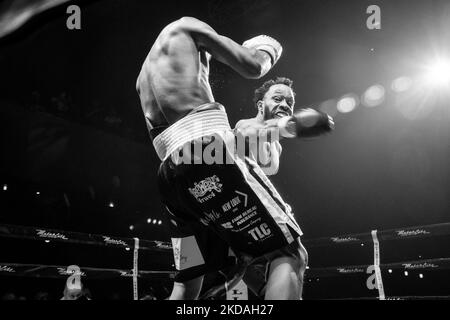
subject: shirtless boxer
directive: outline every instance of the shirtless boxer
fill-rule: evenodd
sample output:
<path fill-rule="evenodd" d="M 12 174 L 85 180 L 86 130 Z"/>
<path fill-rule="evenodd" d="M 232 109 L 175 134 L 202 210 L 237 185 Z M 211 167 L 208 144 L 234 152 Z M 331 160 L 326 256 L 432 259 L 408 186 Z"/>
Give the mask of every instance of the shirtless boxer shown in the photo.
<path fill-rule="evenodd" d="M 265 128 L 267 122 L 284 117 L 293 115 L 295 103 L 295 94 L 292 87 L 293 81 L 287 78 L 280 77 L 265 82 L 262 86 L 255 90 L 254 98 L 253 100 L 257 109 L 257 114 L 254 118 L 241 120 L 236 124 L 235 129 L 236 133 L 245 136 L 255 134 L 255 128 Z M 260 143 L 250 146 L 250 154 L 257 162 L 266 175 L 270 176 L 274 175 L 278 172 L 282 148 L 280 143 L 276 136 L 271 136 Z M 264 256 L 252 262 L 252 263 L 247 269 L 243 280 L 254 294 L 260 297 L 264 297 L 264 293 L 266 288 L 266 284 L 269 262 Z M 303 290 L 303 280 L 305 269 L 308 263 L 307 252 L 301 243 L 299 238 L 300 262 L 301 267 L 298 274 L 300 297 Z M 319 113 L 312 109 L 302 109 L 296 114 L 300 114 L 304 117 L 311 116 L 315 116 Z M 310 137 L 322 134 L 328 131 L 324 130 L 309 134 Z M 334 128 L 334 123 L 331 117 L 329 117 L 329 129 Z M 305 133 L 301 136 L 305 137 Z"/>
<path fill-rule="evenodd" d="M 261 78 L 275 65 L 282 53 L 282 46 L 275 40 L 267 36 L 257 36 L 240 45 L 228 38 L 218 34 L 208 25 L 194 18 L 184 17 L 170 24 L 162 30 L 145 60 L 137 81 L 137 88 L 145 118 L 155 149 L 162 162 L 158 172 L 158 184 L 170 224 L 175 263 L 177 271 L 170 299 L 197 299 L 201 290 L 204 275 L 222 268 L 227 262 L 229 248 L 246 259 L 266 256 L 270 261 L 270 271 L 265 295 L 266 299 L 300 299 L 298 275 L 301 265 L 298 239 L 302 233 L 289 208 L 281 198 L 256 162 L 250 157 L 237 157 L 227 141 L 236 139 L 229 124 L 225 108 L 214 100 L 209 83 L 209 61 L 211 57 L 229 66 L 245 78 Z M 203 150 L 215 139 L 223 139 L 225 154 L 234 160 L 232 164 L 216 163 L 212 164 L 176 162 L 177 155 L 186 150 L 187 146 L 195 151 L 198 146 Z M 281 136 L 294 137 L 314 128 L 328 130 L 321 114 L 307 131 L 300 117 L 284 117 L 268 123 L 267 127 L 279 129 Z"/>

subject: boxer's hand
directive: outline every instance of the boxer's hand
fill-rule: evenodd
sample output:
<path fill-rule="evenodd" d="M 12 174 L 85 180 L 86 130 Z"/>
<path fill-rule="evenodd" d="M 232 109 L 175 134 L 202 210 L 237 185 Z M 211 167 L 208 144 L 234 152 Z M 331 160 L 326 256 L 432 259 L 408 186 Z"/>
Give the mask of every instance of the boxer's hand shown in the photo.
<path fill-rule="evenodd" d="M 297 137 L 313 137 L 325 134 L 331 132 L 334 128 L 334 122 L 332 117 L 325 113 L 317 111 L 313 109 L 302 109 L 297 113 L 292 116 L 292 120 L 293 120 L 295 124 L 296 132 Z"/>
<path fill-rule="evenodd" d="M 281 45 L 278 41 L 273 38 L 266 35 L 259 35 L 244 42 L 242 46 L 249 49 L 254 49 L 263 51 L 267 53 L 271 58 L 271 68 L 275 65 L 281 56 L 283 49 Z"/>
<path fill-rule="evenodd" d="M 309 109 L 302 109 L 291 117 L 284 117 L 280 119 L 278 125 L 280 129 L 280 133 L 283 137 L 290 138 L 296 137 L 301 138 L 305 138 L 316 137 L 331 132 L 334 128 L 334 122 L 332 118 L 325 113 L 307 108 Z"/>

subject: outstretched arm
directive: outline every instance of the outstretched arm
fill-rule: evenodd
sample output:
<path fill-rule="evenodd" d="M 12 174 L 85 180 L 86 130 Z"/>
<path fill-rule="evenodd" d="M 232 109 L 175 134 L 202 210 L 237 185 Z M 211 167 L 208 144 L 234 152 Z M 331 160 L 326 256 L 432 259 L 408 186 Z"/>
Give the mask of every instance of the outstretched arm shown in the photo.
<path fill-rule="evenodd" d="M 267 36 L 259 36 L 247 41 L 242 45 L 239 44 L 227 37 L 220 35 L 212 28 L 207 24 L 195 18 L 189 17 L 183 17 L 178 22 L 178 27 L 184 32 L 189 33 L 199 49 L 203 49 L 211 54 L 213 58 L 227 65 L 246 78 L 261 78 L 275 65 L 282 53 L 282 47 L 276 40 Z"/>

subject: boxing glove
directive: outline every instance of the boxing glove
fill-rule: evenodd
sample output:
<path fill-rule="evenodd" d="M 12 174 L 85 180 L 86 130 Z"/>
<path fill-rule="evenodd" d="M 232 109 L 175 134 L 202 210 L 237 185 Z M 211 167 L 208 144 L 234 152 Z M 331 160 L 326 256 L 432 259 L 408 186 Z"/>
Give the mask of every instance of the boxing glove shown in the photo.
<path fill-rule="evenodd" d="M 242 46 L 249 49 L 254 49 L 263 51 L 267 53 L 271 58 L 271 66 L 273 67 L 277 62 L 281 56 L 283 49 L 281 45 L 278 41 L 271 37 L 266 35 L 260 35 L 243 42 Z"/>
<path fill-rule="evenodd" d="M 279 120 L 278 125 L 280 129 L 280 133 L 283 137 L 290 138 L 294 137 L 305 138 L 320 136 L 320 135 L 328 133 L 334 129 L 334 119 L 325 113 L 317 111 L 313 109 L 302 109 L 290 117 L 284 117 Z"/>

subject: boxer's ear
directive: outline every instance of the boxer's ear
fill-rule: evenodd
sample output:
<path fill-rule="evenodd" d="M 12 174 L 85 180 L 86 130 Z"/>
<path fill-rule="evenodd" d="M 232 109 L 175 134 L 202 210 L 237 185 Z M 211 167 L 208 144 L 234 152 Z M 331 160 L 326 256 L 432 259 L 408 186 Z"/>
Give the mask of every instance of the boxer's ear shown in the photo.
<path fill-rule="evenodd" d="M 259 100 L 257 103 L 258 113 L 264 114 L 263 113 L 263 104 L 262 100 Z"/>

